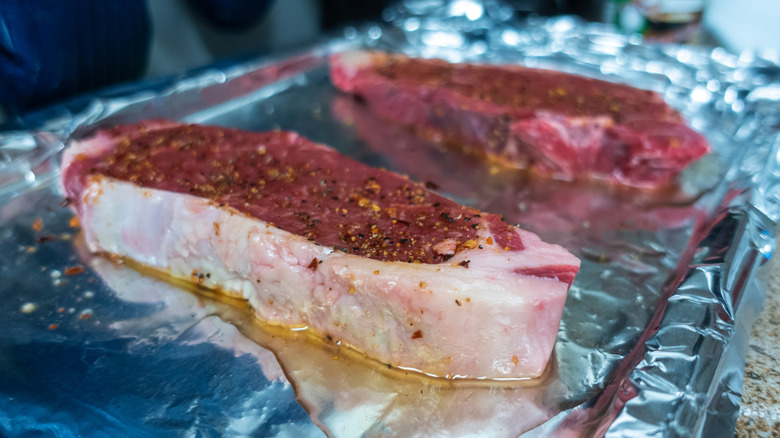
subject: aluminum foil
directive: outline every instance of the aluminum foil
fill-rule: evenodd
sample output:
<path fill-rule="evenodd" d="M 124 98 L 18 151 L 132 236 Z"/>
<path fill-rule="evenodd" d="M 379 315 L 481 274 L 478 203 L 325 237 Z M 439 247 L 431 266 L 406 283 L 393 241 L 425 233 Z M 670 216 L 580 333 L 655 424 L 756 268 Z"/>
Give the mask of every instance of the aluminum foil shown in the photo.
<path fill-rule="evenodd" d="M 516 21 L 501 2 L 458 1 L 402 1 L 385 13 L 386 24 L 366 24 L 297 54 L 201 71 L 161 83 L 144 84 L 70 102 L 20 120 L 20 129 L 0 136 L 0 316 L 0 435 L 40 434 L 54 436 L 317 436 L 325 432 L 332 436 L 732 436 L 738 411 L 747 334 L 762 300 L 762 286 L 754 273 L 774 252 L 776 222 L 780 216 L 780 174 L 777 130 L 780 119 L 780 70 L 775 59 L 754 55 L 734 56 L 720 49 L 645 45 L 633 37 L 568 17 Z M 574 252 L 584 262 L 567 301 L 553 359 L 545 379 L 530 385 L 466 385 L 432 380 L 384 368 L 337 346 L 326 346 L 302 333 L 282 333 L 258 323 L 240 306 L 87 253 L 55 186 L 58 153 L 66 142 L 104 126 L 158 117 L 256 130 L 290 128 L 364 162 L 408 174 L 412 179 L 430 182 L 450 198 L 503 216 Z M 416 137 L 373 116 L 361 103 L 336 91 L 328 82 L 327 53 L 354 47 L 386 49 L 459 61 L 515 62 L 614 80 L 658 91 L 710 140 L 715 152 L 687 170 L 676 193 L 650 194 L 553 181 L 531 183 L 520 174 L 499 170 Z"/>

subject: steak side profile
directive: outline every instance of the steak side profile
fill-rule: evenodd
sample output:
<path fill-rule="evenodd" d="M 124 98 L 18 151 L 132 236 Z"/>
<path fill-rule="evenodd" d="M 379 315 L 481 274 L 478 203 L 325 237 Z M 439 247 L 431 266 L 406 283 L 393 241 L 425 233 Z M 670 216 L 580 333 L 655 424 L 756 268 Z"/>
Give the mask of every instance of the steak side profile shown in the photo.
<path fill-rule="evenodd" d="M 379 52 L 351 51 L 331 55 L 331 79 L 338 89 L 362 97 L 374 111 L 384 118 L 413 127 L 419 135 L 457 145 L 465 150 L 512 167 L 527 168 L 540 175 L 568 180 L 590 178 L 633 187 L 655 189 L 671 184 L 681 170 L 710 151 L 707 140 L 687 125 L 679 113 L 667 104 L 657 93 L 620 84 L 555 71 L 522 67 L 469 64 L 452 64 L 441 60 L 416 58 Z"/>
<path fill-rule="evenodd" d="M 344 343 L 386 364 L 449 378 L 530 378 L 542 375 L 553 349 L 567 292 L 578 270 L 579 260 L 560 246 L 544 243 L 536 235 L 509 225 L 499 217 L 462 206 L 396 174 L 359 163 L 323 145 L 316 144 L 292 132 L 254 133 L 216 127 L 153 121 L 103 130 L 86 139 L 71 143 L 63 155 L 61 184 L 81 223 L 89 250 L 114 255 L 247 301 L 261 321 L 293 328 L 305 327 L 331 341 Z"/>

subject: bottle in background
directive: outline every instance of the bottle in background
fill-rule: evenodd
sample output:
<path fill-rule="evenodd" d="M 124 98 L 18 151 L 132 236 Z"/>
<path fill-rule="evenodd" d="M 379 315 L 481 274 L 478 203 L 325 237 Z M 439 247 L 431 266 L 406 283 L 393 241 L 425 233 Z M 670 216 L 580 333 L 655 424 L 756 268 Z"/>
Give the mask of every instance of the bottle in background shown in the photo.
<path fill-rule="evenodd" d="M 620 29 L 626 32 L 643 34 L 646 40 L 665 42 L 686 43 L 697 43 L 700 36 L 701 22 L 706 0 L 608 0 L 605 4 L 605 21 L 613 23 Z"/>

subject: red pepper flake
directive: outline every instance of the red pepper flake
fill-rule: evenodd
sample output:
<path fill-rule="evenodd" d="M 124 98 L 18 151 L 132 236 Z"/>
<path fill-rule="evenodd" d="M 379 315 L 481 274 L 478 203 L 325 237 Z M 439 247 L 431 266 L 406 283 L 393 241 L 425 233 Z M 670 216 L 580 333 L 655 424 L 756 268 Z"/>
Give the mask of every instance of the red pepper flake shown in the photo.
<path fill-rule="evenodd" d="M 83 273 L 85 269 L 84 268 L 84 267 L 79 265 L 77 266 L 70 267 L 65 269 L 64 273 L 66 276 L 70 276 L 77 275 Z"/>
<path fill-rule="evenodd" d="M 215 222 L 214 221 L 213 226 L 215 231 L 215 235 L 218 236 L 220 236 L 220 227 L 219 223 Z"/>
<path fill-rule="evenodd" d="M 423 334 L 422 334 L 421 330 L 417 330 L 411 335 L 411 339 L 416 339 L 423 338 Z"/>
<path fill-rule="evenodd" d="M 510 251 L 511 248 L 509 246 L 505 246 L 504 249 L 506 251 Z"/>
<path fill-rule="evenodd" d="M 59 325 L 57 324 L 50 324 L 48 327 L 49 330 L 55 330 L 59 328 Z"/>
<path fill-rule="evenodd" d="M 69 226 L 72 228 L 79 228 L 80 226 L 80 221 L 77 216 L 73 216 L 69 221 Z"/>
<path fill-rule="evenodd" d="M 45 236 L 41 236 L 37 239 L 37 243 L 44 243 L 56 240 L 55 236 L 51 235 L 43 235 Z"/>
<path fill-rule="evenodd" d="M 517 365 L 519 361 L 517 355 L 513 355 L 512 358 L 512 362 L 515 364 L 513 365 Z"/>
<path fill-rule="evenodd" d="M 41 231 L 43 228 L 43 222 L 42 218 L 37 218 L 33 223 L 32 225 L 32 229 L 35 231 Z"/>
<path fill-rule="evenodd" d="M 459 301 L 461 300 L 455 299 L 455 303 L 459 306 L 462 306 L 462 303 Z"/>
<path fill-rule="evenodd" d="M 311 262 L 308 266 L 308 269 L 315 271 L 317 270 L 319 262 L 317 258 L 313 258 Z"/>
<path fill-rule="evenodd" d="M 465 260 L 458 263 L 459 265 L 465 268 L 469 268 L 469 266 L 470 260 Z"/>
<path fill-rule="evenodd" d="M 488 245 L 492 245 L 493 244 L 493 240 L 491 236 L 487 237 L 486 242 Z"/>

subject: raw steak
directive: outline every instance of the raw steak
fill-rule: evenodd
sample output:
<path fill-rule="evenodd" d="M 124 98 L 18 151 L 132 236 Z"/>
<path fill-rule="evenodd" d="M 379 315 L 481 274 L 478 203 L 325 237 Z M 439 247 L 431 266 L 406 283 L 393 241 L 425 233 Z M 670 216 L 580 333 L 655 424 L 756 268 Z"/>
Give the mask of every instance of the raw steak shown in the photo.
<path fill-rule="evenodd" d="M 554 71 L 512 66 L 452 64 L 440 60 L 420 59 L 386 53 L 353 51 L 333 55 L 331 62 L 332 82 L 341 90 L 361 96 L 382 117 L 413 126 L 417 134 L 458 145 L 466 150 L 515 167 L 528 168 L 539 174 L 565 179 L 594 178 L 634 187 L 655 188 L 670 184 L 684 167 L 710 150 L 706 139 L 686 125 L 679 113 L 664 102 L 658 94 L 624 85 Z"/>
<path fill-rule="evenodd" d="M 521 378 L 539 376 L 546 367 L 555 340 L 567 292 L 579 267 L 579 260 L 559 246 L 544 243 L 535 235 L 507 224 L 497 216 L 464 207 L 398 175 L 364 165 L 291 132 L 252 133 L 214 127 L 151 122 L 105 130 L 88 139 L 71 144 L 63 156 L 62 185 L 79 216 L 90 250 L 117 255 L 247 300 L 261 320 L 290 327 L 308 327 L 326 339 L 347 344 L 386 364 L 410 368 L 438 376 L 478 378 Z"/>

